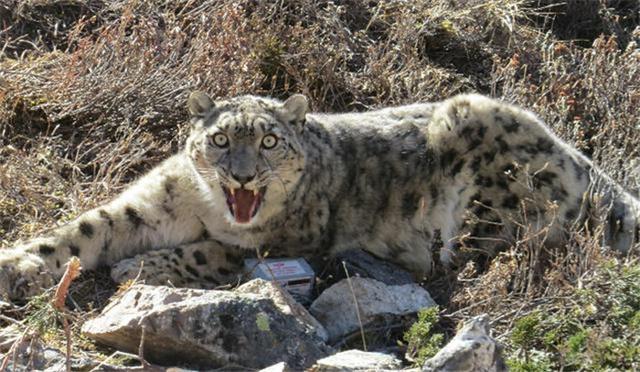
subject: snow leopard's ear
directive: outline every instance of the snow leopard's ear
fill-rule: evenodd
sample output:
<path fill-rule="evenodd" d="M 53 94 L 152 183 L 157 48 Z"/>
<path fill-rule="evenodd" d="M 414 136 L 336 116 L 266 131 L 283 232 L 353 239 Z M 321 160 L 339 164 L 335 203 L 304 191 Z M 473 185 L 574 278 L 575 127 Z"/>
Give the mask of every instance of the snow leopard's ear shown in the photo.
<path fill-rule="evenodd" d="M 188 109 L 192 119 L 204 118 L 215 106 L 214 102 L 211 99 L 207 94 L 201 91 L 193 91 L 190 95 L 187 103 Z"/>
<path fill-rule="evenodd" d="M 304 95 L 299 94 L 295 94 L 286 100 L 278 111 L 279 116 L 282 121 L 289 123 L 301 129 L 305 121 L 305 117 L 309 109 L 308 100 Z"/>

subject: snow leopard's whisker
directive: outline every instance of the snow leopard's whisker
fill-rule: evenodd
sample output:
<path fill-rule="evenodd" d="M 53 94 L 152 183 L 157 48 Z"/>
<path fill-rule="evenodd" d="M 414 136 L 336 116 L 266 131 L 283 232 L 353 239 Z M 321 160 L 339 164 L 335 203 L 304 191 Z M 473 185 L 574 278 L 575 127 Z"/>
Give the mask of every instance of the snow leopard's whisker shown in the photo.
<path fill-rule="evenodd" d="M 275 173 L 271 164 L 267 158 L 263 155 L 261 155 L 271 172 L 270 175 L 273 175 L 279 182 L 282 187 L 284 194 L 288 199 L 289 195 L 285 185 L 284 181 L 276 171 Z"/>
<path fill-rule="evenodd" d="M 205 179 L 213 182 L 218 181 L 220 177 L 219 173 L 216 172 L 208 169 L 201 168 L 197 168 L 198 173 Z"/>

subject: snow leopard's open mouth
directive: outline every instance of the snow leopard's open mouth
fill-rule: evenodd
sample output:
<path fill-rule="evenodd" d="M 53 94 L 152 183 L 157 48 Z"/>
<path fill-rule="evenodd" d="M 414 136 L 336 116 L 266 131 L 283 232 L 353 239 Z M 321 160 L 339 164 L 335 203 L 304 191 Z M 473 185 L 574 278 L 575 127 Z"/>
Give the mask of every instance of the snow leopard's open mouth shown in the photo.
<path fill-rule="evenodd" d="M 226 200 L 228 207 L 236 222 L 241 223 L 248 223 L 257 213 L 261 205 L 266 188 L 267 187 L 263 187 L 258 190 L 249 190 L 242 188 L 228 188 L 223 185 L 221 186 L 226 196 Z"/>

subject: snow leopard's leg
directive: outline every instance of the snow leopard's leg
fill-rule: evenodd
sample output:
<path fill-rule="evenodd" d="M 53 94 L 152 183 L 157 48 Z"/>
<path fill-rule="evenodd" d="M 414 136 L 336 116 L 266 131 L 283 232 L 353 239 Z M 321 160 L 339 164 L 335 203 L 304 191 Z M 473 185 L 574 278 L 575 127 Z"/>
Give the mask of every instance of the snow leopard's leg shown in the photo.
<path fill-rule="evenodd" d="M 228 246 L 213 240 L 206 240 L 201 242 L 180 245 L 176 247 L 150 251 L 118 262 L 112 267 L 111 275 L 115 282 L 121 283 L 135 278 L 148 284 L 157 285 L 171 285 L 179 287 L 203 288 L 207 289 L 214 288 L 224 285 L 237 283 L 243 269 L 243 257 L 250 252 L 237 247 Z"/>
<path fill-rule="evenodd" d="M 199 206 L 193 187 L 184 173 L 184 169 L 190 169 L 184 164 L 185 158 L 175 157 L 169 159 L 141 179 L 111 202 L 82 214 L 74 220 L 44 235 L 11 249 L 0 250 L 0 297 L 19 299 L 38 293 L 41 289 L 50 286 L 65 271 L 65 263 L 73 256 L 78 256 L 84 269 L 93 269 L 100 265 L 110 265 L 124 258 L 152 249 L 162 248 L 197 240 L 206 230 L 195 213 Z"/>

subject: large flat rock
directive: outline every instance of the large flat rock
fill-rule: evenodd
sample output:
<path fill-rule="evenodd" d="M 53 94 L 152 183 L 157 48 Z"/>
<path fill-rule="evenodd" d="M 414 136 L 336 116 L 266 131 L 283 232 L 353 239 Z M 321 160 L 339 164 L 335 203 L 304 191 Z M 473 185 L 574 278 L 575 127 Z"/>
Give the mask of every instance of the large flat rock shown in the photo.
<path fill-rule="evenodd" d="M 218 368 L 235 365 L 259 369 L 284 361 L 294 370 L 311 366 L 316 360 L 329 354 L 331 350 L 318 335 L 323 333 L 290 310 L 284 309 L 266 295 L 251 293 L 250 288 L 245 288 L 245 293 L 210 290 L 181 289 L 159 286 L 135 285 L 111 302 L 98 317 L 85 323 L 82 330 L 87 337 L 120 350 L 137 353 L 143 328 L 145 328 L 144 355 L 150 362 L 162 365 L 181 365 L 204 369 Z M 273 286 L 270 282 L 261 281 L 256 287 Z"/>

